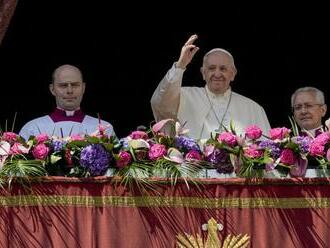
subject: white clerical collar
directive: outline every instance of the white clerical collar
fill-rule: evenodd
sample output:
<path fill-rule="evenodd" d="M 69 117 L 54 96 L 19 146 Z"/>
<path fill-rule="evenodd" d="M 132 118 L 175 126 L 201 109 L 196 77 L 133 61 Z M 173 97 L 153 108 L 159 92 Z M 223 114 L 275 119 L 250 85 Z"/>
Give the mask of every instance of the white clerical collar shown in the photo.
<path fill-rule="evenodd" d="M 57 109 L 64 111 L 66 114 L 66 116 L 74 116 L 75 112 L 79 110 L 81 108 L 75 109 L 77 110 L 68 111 L 70 110 L 65 110 L 61 108 L 57 107 Z"/>
<path fill-rule="evenodd" d="M 322 125 L 318 127 L 313 129 L 307 130 L 305 129 L 301 130 L 303 131 L 310 134 L 314 137 L 315 137 L 317 131 L 318 132 L 323 132 L 324 130 L 323 131 L 323 127 Z"/>
<path fill-rule="evenodd" d="M 231 92 L 231 87 L 230 87 L 222 94 L 216 94 L 210 91 L 207 85 L 205 85 L 205 88 L 208 95 L 213 99 L 222 98 L 226 99 L 226 100 L 230 98 Z"/>

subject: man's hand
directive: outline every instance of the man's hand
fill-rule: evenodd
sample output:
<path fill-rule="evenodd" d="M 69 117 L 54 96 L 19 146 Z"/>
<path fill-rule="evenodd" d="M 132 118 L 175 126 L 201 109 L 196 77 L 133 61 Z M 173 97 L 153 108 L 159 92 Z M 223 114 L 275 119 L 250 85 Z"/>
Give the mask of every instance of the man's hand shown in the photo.
<path fill-rule="evenodd" d="M 196 34 L 195 34 L 190 37 L 182 48 L 181 51 L 180 57 L 176 64 L 177 69 L 178 68 L 185 69 L 186 67 L 191 61 L 195 54 L 199 49 L 199 47 L 198 47 L 193 44 L 198 37 Z"/>

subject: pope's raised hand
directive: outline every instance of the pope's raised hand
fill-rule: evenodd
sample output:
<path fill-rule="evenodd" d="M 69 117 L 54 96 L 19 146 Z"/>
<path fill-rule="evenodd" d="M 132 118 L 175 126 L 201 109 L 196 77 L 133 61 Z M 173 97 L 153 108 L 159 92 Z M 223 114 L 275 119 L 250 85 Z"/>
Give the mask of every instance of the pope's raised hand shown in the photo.
<path fill-rule="evenodd" d="M 176 67 L 180 68 L 185 69 L 188 64 L 189 64 L 196 53 L 199 49 L 200 48 L 193 44 L 197 39 L 199 37 L 195 34 L 189 38 L 182 48 L 181 51 L 180 57 L 176 64 Z"/>

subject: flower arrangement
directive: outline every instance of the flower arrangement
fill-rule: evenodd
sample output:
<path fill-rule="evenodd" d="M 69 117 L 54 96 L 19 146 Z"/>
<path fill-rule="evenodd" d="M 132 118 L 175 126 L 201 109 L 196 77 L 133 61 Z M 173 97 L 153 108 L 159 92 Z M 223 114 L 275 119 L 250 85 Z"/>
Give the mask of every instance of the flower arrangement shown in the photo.
<path fill-rule="evenodd" d="M 208 168 L 215 168 L 218 173 L 222 173 L 227 174 L 234 172 L 237 168 L 237 162 L 242 151 L 244 141 L 241 137 L 237 135 L 234 129 L 232 123 L 230 126 L 230 130 L 226 129 L 224 132 L 216 134 L 215 137 L 211 137 L 204 145 L 203 151 L 204 159 Z"/>
<path fill-rule="evenodd" d="M 46 175 L 45 165 L 46 161 L 49 151 L 49 147 L 47 141 L 42 138 L 41 136 L 33 137 L 29 142 L 25 142 L 25 140 L 15 133 L 11 132 L 3 132 L 0 137 L 0 186 L 1 186 L 8 181 L 9 187 L 11 182 L 14 178 L 23 184 L 29 183 L 30 178 L 34 178 Z"/>
<path fill-rule="evenodd" d="M 220 173 L 230 173 L 235 172 L 237 177 L 260 177 L 275 174 L 279 176 L 288 176 L 299 177 L 305 175 L 308 162 L 316 160 L 319 168 L 327 169 L 330 164 L 330 136 L 329 127 L 321 134 L 315 138 L 307 136 L 300 136 L 295 125 L 290 129 L 283 127 L 273 128 L 267 135 L 263 134 L 260 128 L 254 125 L 247 127 L 244 136 L 237 135 L 231 125 L 231 129 L 215 135 L 202 144 L 188 137 L 188 130 L 184 126 L 171 119 L 167 119 L 154 124 L 149 130 L 135 131 L 119 141 L 114 137 L 106 137 L 101 126 L 94 134 L 81 136 L 75 135 L 68 137 L 50 137 L 45 134 L 30 137 L 27 141 L 13 132 L 0 132 L 0 185 L 16 178 L 35 178 L 41 176 L 51 176 L 58 175 L 62 176 L 83 177 L 109 175 L 109 168 L 112 174 L 126 183 L 138 182 L 147 183 L 146 177 L 165 177 L 170 179 L 174 184 L 179 177 L 189 180 L 197 177 L 202 169 L 214 168 Z"/>
<path fill-rule="evenodd" d="M 196 141 L 185 136 L 188 130 L 184 129 L 180 124 L 171 119 L 166 119 L 155 124 L 147 131 L 133 131 L 130 135 L 125 138 L 121 139 L 122 147 L 117 155 L 115 153 L 116 165 L 117 169 L 114 175 L 121 176 L 126 183 L 131 183 L 132 180 L 136 181 L 136 177 L 140 182 L 147 183 L 144 178 L 152 176 L 157 177 L 169 177 L 174 184 L 179 177 L 187 179 L 192 178 L 201 169 L 200 162 L 202 159 L 202 153 Z"/>
<path fill-rule="evenodd" d="M 288 172 L 292 176 L 304 176 L 306 172 L 308 162 L 307 157 L 311 140 L 309 137 L 295 136 L 291 130 L 285 127 L 275 128 L 271 129 L 268 136 L 263 135 L 261 129 L 255 126 L 246 127 L 245 134 L 246 141 L 240 157 L 242 162 L 239 172 L 239 176 L 250 177 L 260 177 L 264 176 L 264 172 L 271 173 L 275 170 L 282 176 L 287 176 Z"/>
<path fill-rule="evenodd" d="M 105 135 L 98 136 L 94 135 L 83 135 L 85 136 L 74 135 L 66 138 L 52 137 L 51 142 L 51 153 L 49 162 L 46 167 L 49 175 L 59 175 L 81 177 L 96 176 L 100 176 L 105 174 L 108 168 L 114 166 L 113 149 L 119 145 L 115 137 L 108 137 Z"/>

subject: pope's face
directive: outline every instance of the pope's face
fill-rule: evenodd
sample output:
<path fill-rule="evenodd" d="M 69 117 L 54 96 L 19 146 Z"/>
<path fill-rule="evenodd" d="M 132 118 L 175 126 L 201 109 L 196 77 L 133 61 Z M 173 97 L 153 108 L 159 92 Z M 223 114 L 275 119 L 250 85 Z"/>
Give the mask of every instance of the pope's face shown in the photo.
<path fill-rule="evenodd" d="M 210 54 L 209 54 L 204 62 L 202 69 L 201 67 L 201 72 L 206 83 L 210 91 L 216 94 L 222 94 L 230 87 L 230 82 L 234 80 L 236 74 L 236 70 L 234 66 L 233 62 L 230 56 L 222 52 L 215 52 Z"/>

